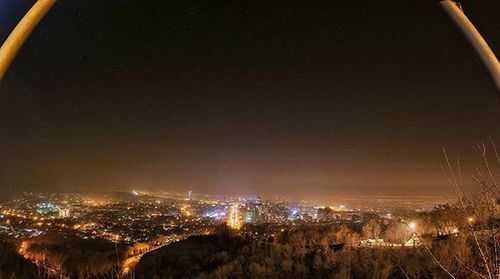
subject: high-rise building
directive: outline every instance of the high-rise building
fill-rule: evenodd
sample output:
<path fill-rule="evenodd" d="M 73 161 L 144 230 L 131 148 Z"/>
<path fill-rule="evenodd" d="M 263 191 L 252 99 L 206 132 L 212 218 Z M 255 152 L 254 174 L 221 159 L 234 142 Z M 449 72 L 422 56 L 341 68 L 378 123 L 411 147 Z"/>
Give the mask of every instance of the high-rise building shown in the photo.
<path fill-rule="evenodd" d="M 63 208 L 59 210 L 58 215 L 59 213 L 59 218 L 66 218 L 70 217 L 70 209 L 68 208 Z"/>
<path fill-rule="evenodd" d="M 240 221 L 240 215 L 239 208 L 239 204 L 234 204 L 229 208 L 227 224 L 230 228 L 236 229 L 240 229 L 242 225 Z"/>
<path fill-rule="evenodd" d="M 321 221 L 331 221 L 336 219 L 336 216 L 331 208 L 327 207 L 323 208 L 319 208 L 317 211 L 318 220 Z"/>
<path fill-rule="evenodd" d="M 243 221 L 246 223 L 253 223 L 257 222 L 260 216 L 260 212 L 259 207 L 254 205 L 250 205 L 245 208 L 243 212 L 243 217 L 244 215 Z"/>

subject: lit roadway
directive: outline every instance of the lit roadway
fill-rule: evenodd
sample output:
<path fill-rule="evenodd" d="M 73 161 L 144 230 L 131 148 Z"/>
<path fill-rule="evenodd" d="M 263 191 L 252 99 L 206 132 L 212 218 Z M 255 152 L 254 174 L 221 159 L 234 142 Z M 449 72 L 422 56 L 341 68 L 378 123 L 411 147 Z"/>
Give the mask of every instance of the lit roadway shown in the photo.
<path fill-rule="evenodd" d="M 184 236 L 177 239 L 168 241 L 152 248 L 147 250 L 147 251 L 136 254 L 128 258 L 123 261 L 120 273 L 121 276 L 126 276 L 129 272 L 133 270 L 137 264 L 144 255 L 153 251 L 155 251 L 163 247 L 171 244 L 171 243 L 179 241 L 187 237 L 188 236 Z"/>

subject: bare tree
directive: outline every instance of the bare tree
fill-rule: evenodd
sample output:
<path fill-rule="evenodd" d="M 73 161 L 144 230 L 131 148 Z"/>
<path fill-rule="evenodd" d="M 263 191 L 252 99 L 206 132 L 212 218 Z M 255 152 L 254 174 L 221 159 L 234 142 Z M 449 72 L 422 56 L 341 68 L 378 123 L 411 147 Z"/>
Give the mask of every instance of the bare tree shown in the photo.
<path fill-rule="evenodd" d="M 490 138 L 490 144 L 478 143 L 476 149 L 480 156 L 481 162 L 480 166 L 475 168 L 471 178 L 477 187 L 471 194 L 465 191 L 463 173 L 459 159 L 451 161 L 445 149 L 444 150 L 447 178 L 456 195 L 457 201 L 455 205 L 461 221 L 458 225 L 461 229 L 460 234 L 464 245 L 461 250 L 459 243 L 455 243 L 455 249 L 448 250 L 446 255 L 439 257 L 438 253 L 434 253 L 436 249 L 428 250 L 444 268 L 446 264 L 448 270 L 452 270 L 451 265 L 457 263 L 473 277 L 493 279 L 500 278 L 500 244 L 498 239 L 500 210 L 499 203 L 500 193 L 495 171 L 500 165 L 500 159 L 495 145 Z M 494 159 L 489 158 L 489 154 L 493 154 Z M 454 261 L 445 261 L 451 257 Z M 464 253 L 465 249 L 470 253 Z"/>

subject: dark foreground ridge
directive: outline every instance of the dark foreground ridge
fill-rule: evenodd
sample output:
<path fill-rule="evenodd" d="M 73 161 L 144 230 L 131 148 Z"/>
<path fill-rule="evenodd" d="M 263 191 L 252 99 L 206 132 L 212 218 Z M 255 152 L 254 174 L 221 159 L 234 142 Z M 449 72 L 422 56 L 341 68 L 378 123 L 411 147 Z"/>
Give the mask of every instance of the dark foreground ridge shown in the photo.
<path fill-rule="evenodd" d="M 136 278 L 291 278 L 405 278 L 407 274 L 412 278 L 444 278 L 445 274 L 432 261 L 422 248 L 406 249 L 389 248 L 383 249 L 359 248 L 355 249 L 342 245 L 335 245 L 327 244 L 343 238 L 348 242 L 344 230 L 334 230 L 327 228 L 301 229 L 286 233 L 275 239 L 270 239 L 266 241 L 245 239 L 231 234 L 229 229 L 226 233 L 208 236 L 196 236 L 162 248 L 143 257 L 136 268 Z"/>

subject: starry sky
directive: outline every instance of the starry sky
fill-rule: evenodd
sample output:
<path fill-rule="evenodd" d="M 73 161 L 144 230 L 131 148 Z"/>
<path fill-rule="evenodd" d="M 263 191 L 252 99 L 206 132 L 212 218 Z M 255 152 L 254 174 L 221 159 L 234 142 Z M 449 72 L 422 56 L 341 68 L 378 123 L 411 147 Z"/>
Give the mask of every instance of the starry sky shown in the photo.
<path fill-rule="evenodd" d="M 450 189 L 441 169 L 443 162 L 442 146 L 446 146 L 452 156 L 460 156 L 466 170 L 479 163 L 473 144 L 490 139 L 500 142 L 500 100 L 487 73 L 466 40 L 434 1 L 275 0 L 271 1 L 215 0 L 59 0 L 28 40 L 0 85 L 0 189 L 30 190 L 79 189 L 143 189 L 225 194 L 291 195 L 296 197 L 338 195 L 439 195 L 448 193 Z M 496 53 L 500 54 L 500 1 L 464 1 L 463 8 Z M 28 0 L 0 0 L 0 42 L 4 40 L 15 24 L 33 2 Z"/>

